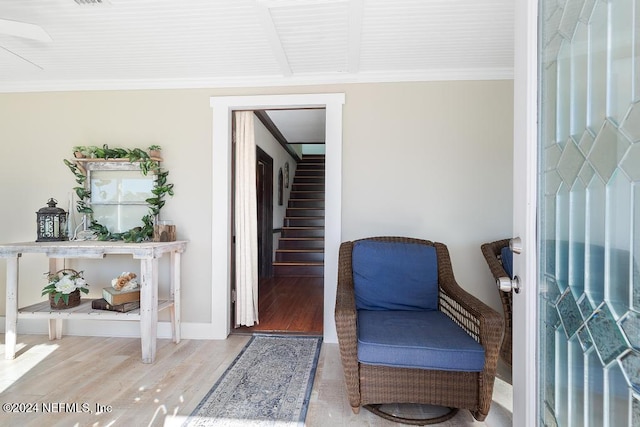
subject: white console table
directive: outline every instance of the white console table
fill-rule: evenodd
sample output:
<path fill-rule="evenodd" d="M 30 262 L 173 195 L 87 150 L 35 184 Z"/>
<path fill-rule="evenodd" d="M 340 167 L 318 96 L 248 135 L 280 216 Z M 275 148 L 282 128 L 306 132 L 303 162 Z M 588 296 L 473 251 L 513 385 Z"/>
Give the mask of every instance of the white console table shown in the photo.
<path fill-rule="evenodd" d="M 186 241 L 132 243 L 92 241 L 64 241 L 62 242 L 33 242 L 9 244 L 0 244 L 0 258 L 6 258 L 6 316 L 5 339 L 5 359 L 15 358 L 17 331 L 17 318 L 40 318 L 49 320 L 49 338 L 53 340 L 62 338 L 62 323 L 63 319 L 138 320 L 140 324 L 142 359 L 142 363 L 153 363 L 156 354 L 157 323 L 159 310 L 170 309 L 173 342 L 180 342 L 180 258 L 186 247 Z M 22 254 L 45 254 L 49 259 L 49 270 L 54 272 L 64 268 L 64 258 L 103 258 L 108 255 L 130 255 L 141 262 L 139 282 L 141 287 L 140 302 L 140 309 L 125 313 L 91 309 L 91 299 L 82 299 L 80 306 L 63 310 L 51 309 L 48 301 L 21 308 L 18 307 L 18 294 L 19 260 Z M 170 254 L 171 262 L 170 295 L 168 300 L 158 301 L 158 259 L 165 254 Z"/>

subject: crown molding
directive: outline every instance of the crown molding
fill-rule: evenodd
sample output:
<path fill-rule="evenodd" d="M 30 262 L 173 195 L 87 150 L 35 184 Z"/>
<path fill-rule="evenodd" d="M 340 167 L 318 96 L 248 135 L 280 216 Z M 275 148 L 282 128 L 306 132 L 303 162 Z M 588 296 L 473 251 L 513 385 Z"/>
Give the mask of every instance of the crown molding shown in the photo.
<path fill-rule="evenodd" d="M 420 70 L 401 72 L 360 72 L 355 74 L 345 73 L 296 75 L 289 77 L 284 77 L 279 75 L 267 76 L 253 76 L 226 78 L 200 79 L 151 79 L 93 80 L 56 80 L 0 82 L 0 93 L 16 93 L 82 91 L 140 90 L 163 89 L 189 89 L 300 86 L 342 84 L 367 83 L 414 82 L 423 81 L 450 81 L 509 80 L 513 80 L 513 68 L 493 68 L 489 69 L 456 69 Z"/>

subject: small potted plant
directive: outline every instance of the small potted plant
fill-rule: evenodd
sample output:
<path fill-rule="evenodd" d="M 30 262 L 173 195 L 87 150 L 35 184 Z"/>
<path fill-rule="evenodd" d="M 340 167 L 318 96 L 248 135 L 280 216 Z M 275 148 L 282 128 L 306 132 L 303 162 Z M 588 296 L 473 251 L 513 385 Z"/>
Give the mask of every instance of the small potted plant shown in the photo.
<path fill-rule="evenodd" d="M 161 148 L 159 145 L 155 145 L 155 144 L 148 147 L 148 151 L 149 157 L 154 158 L 160 158 L 161 154 Z"/>
<path fill-rule="evenodd" d="M 73 149 L 74 156 L 77 158 L 83 158 L 87 157 L 87 147 L 85 146 L 74 146 Z"/>
<path fill-rule="evenodd" d="M 88 294 L 88 285 L 83 277 L 83 273 L 70 269 L 64 269 L 54 273 L 46 273 L 48 284 L 42 289 L 42 296 L 48 295 L 51 308 L 58 309 L 62 309 L 74 307 L 80 305 L 80 292 Z"/>

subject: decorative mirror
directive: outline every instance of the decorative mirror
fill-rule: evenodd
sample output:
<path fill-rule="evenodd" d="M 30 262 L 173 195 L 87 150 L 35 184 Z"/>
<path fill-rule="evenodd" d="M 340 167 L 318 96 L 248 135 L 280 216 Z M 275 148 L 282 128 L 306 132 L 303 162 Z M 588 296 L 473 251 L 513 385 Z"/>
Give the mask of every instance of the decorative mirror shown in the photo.
<path fill-rule="evenodd" d="M 129 242 L 141 242 L 152 238 L 154 226 L 157 222 L 160 211 L 165 203 L 163 199 L 166 194 L 173 195 L 173 184 L 166 183 L 168 172 L 160 169 L 160 157 L 151 157 L 148 153 L 140 149 L 109 149 L 106 145 L 101 149 L 94 150 L 89 156 L 64 161 L 76 177 L 76 182 L 81 186 L 73 188 L 78 198 L 77 211 L 84 215 L 83 222 L 85 226 L 84 235 L 92 235 L 99 240 L 123 240 Z M 76 146 L 73 151 L 78 152 Z"/>
<path fill-rule="evenodd" d="M 86 164 L 87 180 L 90 191 L 89 203 L 93 212 L 93 220 L 107 228 L 112 233 L 122 233 L 134 228 L 144 226 L 142 219 L 149 211 L 149 204 L 146 200 L 153 197 L 154 176 L 141 174 L 139 166 L 132 163 L 118 163 L 92 162 Z"/>

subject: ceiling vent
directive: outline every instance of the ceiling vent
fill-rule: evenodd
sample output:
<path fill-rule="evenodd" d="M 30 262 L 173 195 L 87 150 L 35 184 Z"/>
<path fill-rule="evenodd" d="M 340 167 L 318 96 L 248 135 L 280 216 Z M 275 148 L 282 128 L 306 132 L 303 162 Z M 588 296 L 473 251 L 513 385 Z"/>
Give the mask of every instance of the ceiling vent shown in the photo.
<path fill-rule="evenodd" d="M 79 5 L 90 5 L 107 4 L 108 2 L 108 0 L 73 0 Z"/>

